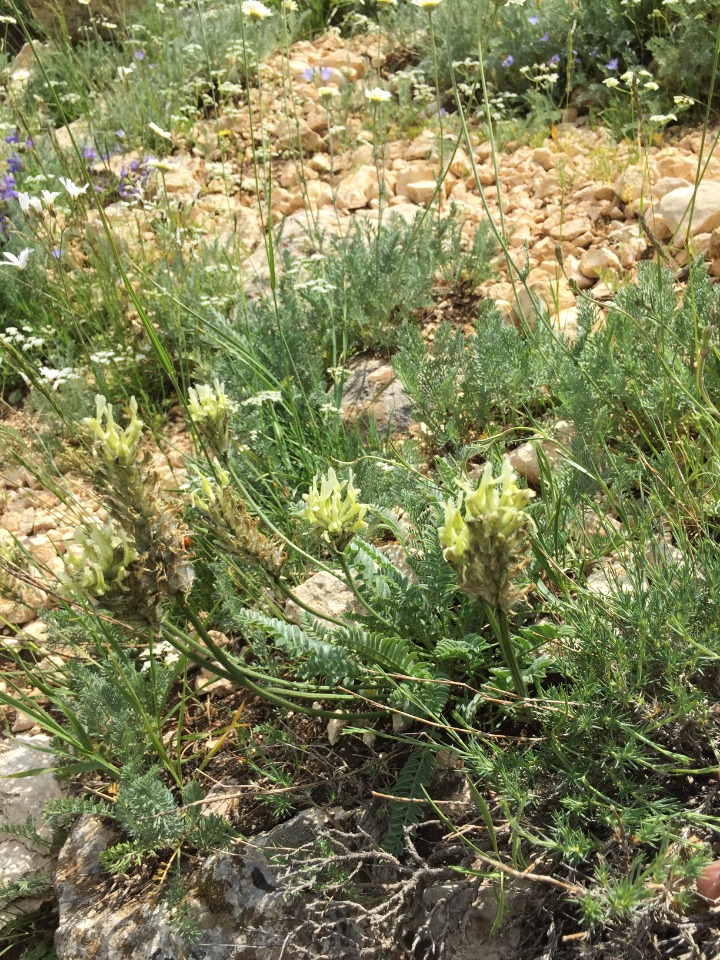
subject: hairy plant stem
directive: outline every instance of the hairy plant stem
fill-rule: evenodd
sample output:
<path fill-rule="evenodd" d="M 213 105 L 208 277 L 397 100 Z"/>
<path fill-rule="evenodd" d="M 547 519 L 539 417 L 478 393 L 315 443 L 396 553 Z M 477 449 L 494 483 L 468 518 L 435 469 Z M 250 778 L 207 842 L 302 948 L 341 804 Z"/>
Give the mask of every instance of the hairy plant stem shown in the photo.
<path fill-rule="evenodd" d="M 330 718 L 346 717 L 354 719 L 379 715 L 378 714 L 356 713 L 341 714 L 336 711 L 310 707 L 291 701 L 271 687 L 262 686 L 250 678 L 255 672 L 242 668 L 231 660 L 215 642 L 194 610 L 186 602 L 180 601 L 183 612 L 203 642 L 213 655 L 225 668 L 233 681 L 236 682 L 255 695 L 285 709 L 306 715 Z M 293 690 L 293 694 L 301 698 L 316 698 L 326 696 L 322 691 L 307 691 Z M 352 699 L 349 694 L 344 699 Z M 334 698 L 339 698 L 336 694 Z"/>
<path fill-rule="evenodd" d="M 428 10 L 429 27 L 431 42 L 432 58 L 435 88 L 437 117 L 439 126 L 438 152 L 440 169 L 438 178 L 439 182 L 443 181 L 445 176 L 444 159 L 443 127 L 440 96 L 439 75 L 435 34 L 434 30 L 432 10 Z M 441 211 L 441 199 L 438 195 L 438 220 L 440 219 Z"/>
<path fill-rule="evenodd" d="M 395 628 L 384 616 L 377 612 L 359 592 L 355 583 L 355 581 L 349 566 L 343 554 L 338 553 L 337 556 L 348 584 L 355 597 L 362 605 L 368 611 L 391 632 L 396 633 Z"/>
<path fill-rule="evenodd" d="M 515 691 L 519 698 L 527 699 L 527 687 L 521 673 L 514 650 L 510 634 L 507 613 L 501 609 L 494 610 L 488 607 L 489 620 L 497 637 L 503 659 L 511 674 L 515 687 Z"/>

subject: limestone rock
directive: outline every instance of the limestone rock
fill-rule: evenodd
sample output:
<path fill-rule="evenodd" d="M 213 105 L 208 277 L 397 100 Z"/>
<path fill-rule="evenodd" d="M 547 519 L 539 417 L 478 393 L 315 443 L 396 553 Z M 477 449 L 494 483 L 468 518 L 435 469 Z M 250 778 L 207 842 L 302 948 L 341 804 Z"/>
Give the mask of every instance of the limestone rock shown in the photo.
<path fill-rule="evenodd" d="M 631 593 L 635 590 L 635 584 L 629 575 L 624 565 L 616 558 L 610 557 L 588 575 L 586 583 L 587 589 L 595 595 L 603 597 L 611 597 L 618 592 Z"/>
<path fill-rule="evenodd" d="M 599 278 L 604 271 L 612 271 L 618 273 L 622 272 L 622 265 L 616 254 L 611 250 L 606 248 L 590 247 L 583 255 L 580 259 L 579 266 L 579 270 L 582 275 L 589 278 Z"/>
<path fill-rule="evenodd" d="M 382 904 L 386 886 L 395 892 L 407 884 L 408 896 L 399 927 L 385 923 L 381 913 L 368 921 L 364 904 L 354 909 L 351 897 L 337 905 L 308 872 L 328 862 L 324 849 L 336 849 L 332 831 L 337 823 L 345 845 L 359 824 L 357 844 L 366 852 L 373 841 L 367 811 L 307 810 L 267 832 L 256 835 L 229 853 L 218 852 L 206 858 L 190 878 L 189 912 L 201 933 L 199 945 L 186 948 L 169 927 L 164 908 L 148 902 L 147 893 L 114 898 L 99 863 L 99 853 L 118 838 L 97 818 L 82 818 L 76 825 L 62 853 L 57 882 L 60 922 L 55 941 L 58 960 L 226 960 L 277 960 L 280 956 L 356 960 L 361 956 L 395 956 L 399 937 L 408 942 L 420 928 L 432 954 L 445 960 L 516 960 L 523 924 L 534 889 L 530 883 L 507 883 L 504 896 L 505 920 L 496 931 L 497 901 L 494 886 L 474 877 L 460 878 L 451 870 L 434 869 L 426 880 L 412 881 L 415 868 L 383 864 L 382 869 L 373 867 L 373 882 L 365 892 Z M 445 772 L 456 781 L 459 771 L 449 768 Z M 467 810 L 470 795 L 458 802 Z"/>
<path fill-rule="evenodd" d="M 320 571 L 294 589 L 295 596 L 304 604 L 321 614 L 340 619 L 346 615 L 358 612 L 359 604 L 351 590 L 346 583 L 327 571 Z M 285 615 L 289 621 L 299 624 L 303 615 L 307 613 L 300 605 L 289 599 L 286 604 Z"/>
<path fill-rule="evenodd" d="M 569 421 L 559 421 L 554 425 L 553 432 L 556 440 L 532 441 L 527 441 L 510 452 L 508 456 L 508 460 L 515 471 L 531 486 L 540 487 L 541 481 L 541 472 L 538 447 L 553 468 L 565 457 L 575 435 L 575 429 Z"/>
<path fill-rule="evenodd" d="M 341 414 L 347 420 L 374 420 L 378 432 L 405 432 L 413 425 L 414 417 L 410 400 L 401 383 L 395 376 L 391 365 L 378 359 L 370 358 L 363 358 L 350 364 L 350 373 L 343 386 Z"/>
<path fill-rule="evenodd" d="M 45 734 L 34 737 L 18 737 L 15 741 L 0 740 L 0 822 L 20 826 L 29 818 L 40 836 L 48 841 L 53 833 L 43 819 L 44 808 L 49 801 L 63 796 L 64 792 L 50 771 L 10 780 L 11 775 L 52 766 L 55 758 L 48 752 L 52 742 Z M 54 870 L 55 857 L 46 850 L 39 850 L 26 840 L 7 835 L 0 838 L 0 887 L 22 878 L 49 874 Z M 42 901 L 19 901 L 14 905 L 33 910 Z"/>
<path fill-rule="evenodd" d="M 319 151 L 326 146 L 324 139 L 310 127 L 306 121 L 300 118 L 290 120 L 283 118 L 277 124 L 274 131 L 275 142 L 274 146 L 280 152 L 301 147 L 303 151 Z"/>
<path fill-rule="evenodd" d="M 337 207 L 342 210 L 352 210 L 365 207 L 369 201 L 379 196 L 379 188 L 377 172 L 372 165 L 364 165 L 340 183 L 337 193 Z"/>
<path fill-rule="evenodd" d="M 433 199 L 437 186 L 436 182 L 432 180 L 427 180 L 423 181 L 417 181 L 409 184 L 407 188 L 409 199 L 414 203 L 426 205 L 430 203 Z"/>
<path fill-rule="evenodd" d="M 700 184 L 697 190 L 689 233 L 693 236 L 704 233 L 711 233 L 715 228 L 720 227 L 720 181 L 705 181 Z M 693 184 L 669 191 L 658 203 L 655 209 L 656 216 L 662 220 L 670 232 L 680 237 L 687 230 L 689 210 L 695 190 Z"/>
<path fill-rule="evenodd" d="M 534 150 L 532 158 L 533 162 L 541 166 L 544 170 L 548 171 L 556 167 L 559 155 L 547 147 L 539 147 Z"/>
<path fill-rule="evenodd" d="M 577 217 L 561 223 L 550 229 L 550 236 L 556 240 L 575 241 L 584 234 L 590 233 L 592 237 L 592 222 L 586 217 Z"/>
<path fill-rule="evenodd" d="M 73 149 L 71 136 L 74 139 L 81 151 L 89 134 L 89 127 L 88 122 L 81 117 L 65 126 L 61 126 L 54 131 L 54 135 L 57 145 L 61 151 L 68 152 Z"/>

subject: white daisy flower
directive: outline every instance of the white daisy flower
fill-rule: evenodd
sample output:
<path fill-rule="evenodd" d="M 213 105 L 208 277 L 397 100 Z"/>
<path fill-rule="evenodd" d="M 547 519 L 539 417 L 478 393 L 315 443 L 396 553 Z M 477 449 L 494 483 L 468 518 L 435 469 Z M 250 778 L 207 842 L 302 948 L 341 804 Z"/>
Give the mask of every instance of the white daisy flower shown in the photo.
<path fill-rule="evenodd" d="M 252 20 L 259 22 L 264 20 L 272 16 L 272 10 L 258 0 L 244 0 L 241 6 L 242 13 Z"/>
<path fill-rule="evenodd" d="M 392 96 L 390 92 L 378 87 L 369 89 L 365 89 L 364 94 L 366 98 L 370 103 L 379 104 L 386 102 L 391 99 Z"/>

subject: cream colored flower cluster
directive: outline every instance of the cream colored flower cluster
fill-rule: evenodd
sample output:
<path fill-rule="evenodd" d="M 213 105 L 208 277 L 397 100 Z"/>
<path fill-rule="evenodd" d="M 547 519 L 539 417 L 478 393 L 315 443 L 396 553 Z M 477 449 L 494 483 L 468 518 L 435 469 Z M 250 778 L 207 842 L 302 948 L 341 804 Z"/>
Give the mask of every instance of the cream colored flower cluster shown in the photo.
<path fill-rule="evenodd" d="M 316 477 L 309 492 L 302 496 L 307 505 L 298 515 L 310 522 L 321 532 L 323 537 L 337 552 L 342 552 L 355 534 L 367 528 L 367 524 L 364 519 L 368 510 L 368 506 L 357 501 L 361 491 L 353 485 L 353 476 L 350 470 L 348 481 L 338 481 L 334 468 L 329 468 L 327 475 L 321 478 Z"/>
<path fill-rule="evenodd" d="M 135 463 L 142 437 L 143 423 L 137 416 L 137 403 L 134 397 L 130 397 L 129 406 L 131 416 L 130 421 L 124 429 L 119 429 L 113 418 L 113 409 L 104 396 L 96 395 L 96 417 L 86 418 L 85 422 L 97 440 L 96 449 L 107 462 L 115 462 L 127 468 Z"/>
<path fill-rule="evenodd" d="M 237 409 L 237 405 L 226 395 L 224 384 L 215 379 L 213 385 L 203 384 L 198 384 L 188 389 L 188 410 L 195 424 L 200 432 L 208 442 L 216 454 L 224 454 L 229 442 L 229 417 Z"/>
<path fill-rule="evenodd" d="M 70 593 L 75 593 L 79 589 L 89 600 L 95 600 L 120 587 L 129 575 L 128 568 L 138 557 L 138 552 L 124 530 L 111 520 L 105 523 L 94 523 L 76 530 L 73 538 L 75 548 L 68 551 L 66 566 L 67 573 L 62 578 Z"/>
<path fill-rule="evenodd" d="M 475 490 L 466 485 L 455 501 L 449 501 L 445 506 L 445 521 L 439 532 L 445 559 L 457 571 L 460 582 L 464 589 L 483 600 L 496 609 L 510 610 L 523 595 L 514 587 L 513 580 L 525 565 L 529 534 L 534 528 L 534 522 L 524 508 L 534 495 L 532 491 L 520 488 L 516 482 L 517 477 L 506 459 L 499 477 L 494 477 L 492 465 L 487 462 L 479 484 Z"/>

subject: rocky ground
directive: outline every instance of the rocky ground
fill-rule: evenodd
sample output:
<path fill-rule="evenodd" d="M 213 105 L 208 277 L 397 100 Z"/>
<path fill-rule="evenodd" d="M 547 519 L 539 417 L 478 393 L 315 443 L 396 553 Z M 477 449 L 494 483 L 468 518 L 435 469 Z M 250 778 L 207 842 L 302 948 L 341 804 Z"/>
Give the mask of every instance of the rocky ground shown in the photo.
<path fill-rule="evenodd" d="M 541 146 L 508 146 L 498 153 L 497 177 L 489 144 L 475 138 L 471 152 L 447 138 L 442 153 L 452 159 L 440 193 L 441 210 L 458 207 L 467 237 L 489 215 L 508 232 L 510 252 L 559 329 L 573 336 L 579 295 L 607 301 L 620 281 L 632 276 L 637 262 L 657 255 L 656 240 L 681 284 L 689 256 L 705 255 L 713 276 L 720 277 L 720 159 L 702 151 L 702 134 L 696 130 L 651 146 L 643 156 L 581 119 L 557 126 Z M 381 207 L 372 132 L 354 115 L 344 124 L 362 145 L 343 150 L 314 84 L 305 79 L 308 68 L 331 70 L 327 84 L 361 83 L 380 67 L 375 50 L 360 41 L 347 42 L 331 31 L 320 42 L 294 44 L 289 61 L 271 56 L 263 72 L 263 128 L 270 133 L 272 161 L 272 220 L 283 246 L 309 251 L 318 231 L 343 233 L 358 216 L 376 222 Z M 367 824 L 328 812 L 302 815 L 278 831 L 262 835 L 254 849 L 239 858 L 212 857 L 200 869 L 196 898 L 207 944 L 187 956 L 228 958 L 226 938 L 232 937 L 233 957 L 306 957 L 319 941 L 331 957 L 379 957 L 368 941 L 382 918 L 371 911 L 349 919 L 339 940 L 327 932 L 345 916 L 324 914 L 304 890 L 290 912 L 278 889 L 295 868 L 292 858 L 279 864 L 266 851 L 271 848 L 314 850 L 319 834 L 361 855 Z M 195 124 L 190 135 L 175 138 L 166 169 L 154 173 L 147 192 L 160 185 L 205 242 L 237 243 L 245 254 L 246 275 L 260 285 L 268 270 L 258 203 L 269 190 L 261 169 L 256 183 L 252 163 L 253 146 L 246 110 Z M 82 480 L 65 477 L 63 496 L 9 456 L 0 467 L 0 537 L 13 538 L 40 568 L 30 577 L 3 584 L 7 598 L 0 600 L 0 635 L 6 648 L 30 643 L 51 669 L 58 652 L 44 649 L 46 630 L 38 613 L 53 604 L 64 556 L 82 519 L 104 513 Z M 97 894 L 108 889 L 96 856 L 107 840 L 102 822 L 84 819 L 60 857 L 56 878 L 61 914 L 57 946 L 59 959 L 186 956 L 160 909 L 131 899 L 101 903 Z M 382 882 L 397 894 L 395 932 L 417 956 L 453 959 L 517 957 L 519 940 L 515 919 L 524 901 L 521 887 L 511 897 L 505 931 L 481 955 L 475 948 L 489 936 L 490 900 L 479 897 L 477 881 L 449 887 L 452 871 L 417 854 L 417 882 L 400 863 L 389 861 Z M 433 197 L 440 165 L 438 140 L 429 128 L 413 138 L 389 139 L 382 152 L 382 177 L 387 192 L 384 214 L 413 219 Z M 345 389 L 344 411 L 349 417 L 373 408 L 381 425 L 391 420 L 396 430 L 408 430 L 412 414 L 385 360 L 365 357 L 354 365 Z M 144 208 L 117 202 L 104 210 L 112 228 L 133 253 L 154 241 Z M 180 422 L 170 427 L 155 462 L 169 486 L 178 483 L 189 445 Z M 498 260 L 497 277 L 479 287 L 478 296 L 495 299 L 511 321 L 530 306 L 515 294 L 506 261 Z M 0 796 L 0 819 L 38 818 L 41 802 L 60 788 L 44 773 L 49 793 L 20 791 L 10 797 Z M 312 602 L 337 614 L 353 603 L 340 584 L 314 584 Z M 10 709 L 4 715 L 7 729 L 45 747 L 45 738 L 31 717 Z M 14 878 L 23 842 L 6 840 L 0 847 L 0 881 Z M 3 741 L 5 770 L 27 769 L 29 752 L 23 742 Z M 537 458 L 530 444 L 514 450 L 514 466 L 532 482 L 537 482 Z M 110 158 L 117 171 L 141 157 L 137 151 Z M 686 212 L 700 168 L 703 175 L 689 225 Z M 287 937 L 297 927 L 305 932 L 292 953 L 286 953 Z M 290 88 L 295 117 L 288 122 L 286 104 L 277 91 Z M 82 119 L 71 126 L 79 142 L 90 133 Z M 60 146 L 70 144 L 66 128 L 55 133 Z M 87 229 L 99 230 L 99 216 L 93 215 Z M 256 100 L 254 131 L 262 127 Z M 412 896 L 415 912 L 402 915 Z M 551 459 L 560 448 L 545 448 Z M 559 438 L 568 425 L 557 424 Z"/>

